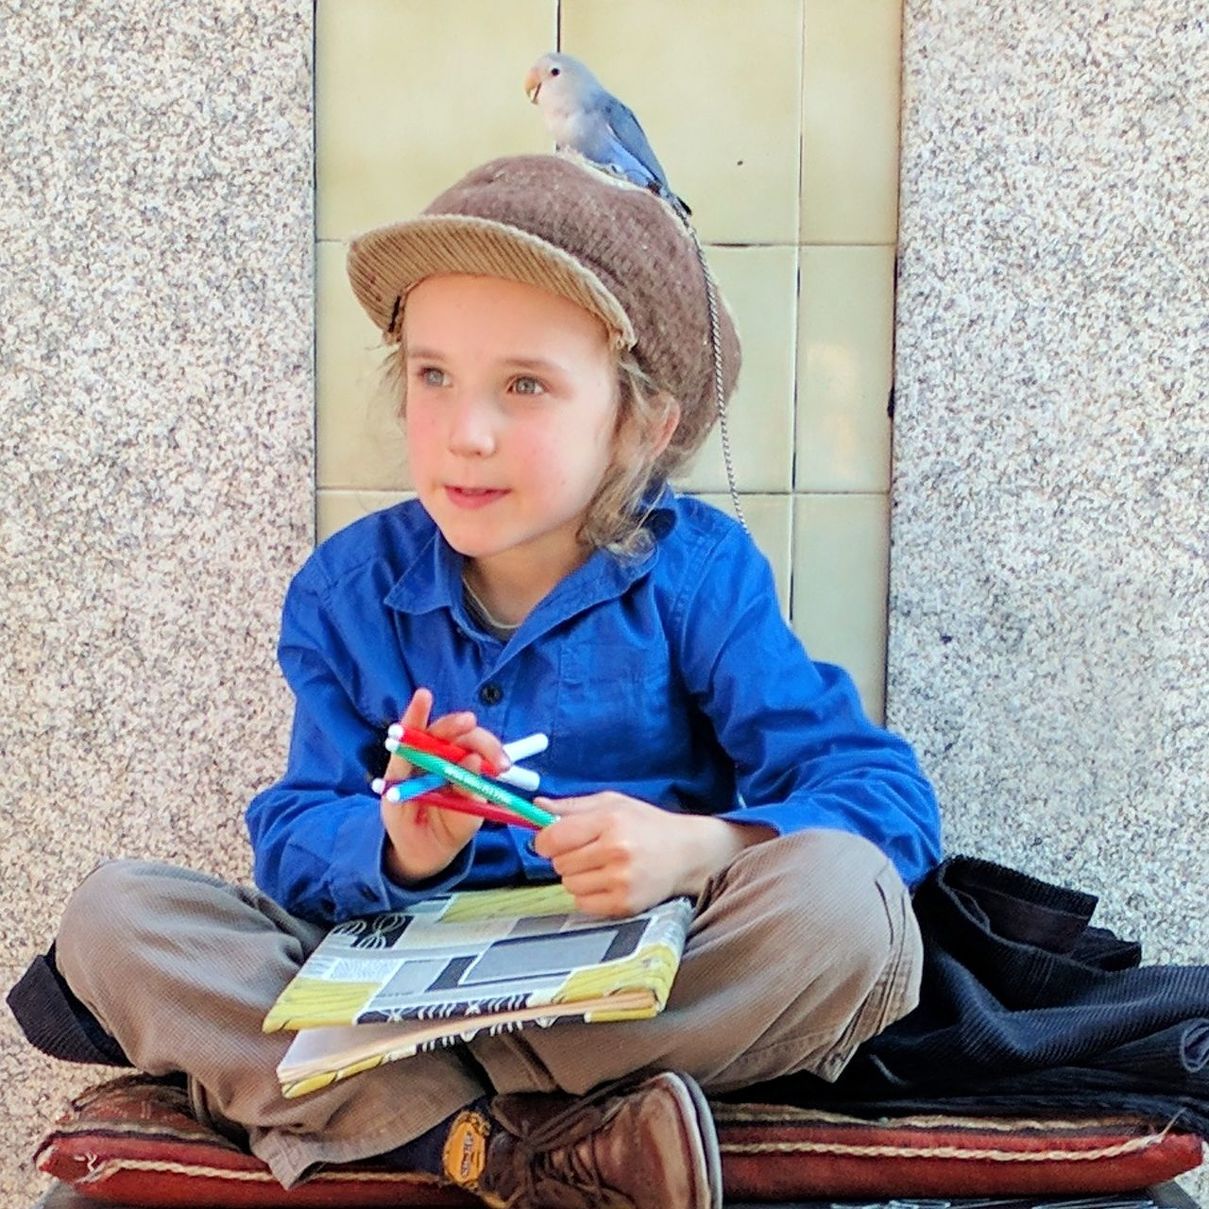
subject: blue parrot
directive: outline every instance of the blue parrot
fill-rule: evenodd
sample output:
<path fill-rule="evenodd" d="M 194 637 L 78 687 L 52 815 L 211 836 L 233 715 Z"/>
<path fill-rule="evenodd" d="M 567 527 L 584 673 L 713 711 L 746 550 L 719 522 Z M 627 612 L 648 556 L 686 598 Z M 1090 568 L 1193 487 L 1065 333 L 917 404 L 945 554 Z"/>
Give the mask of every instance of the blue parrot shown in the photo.
<path fill-rule="evenodd" d="M 537 105 L 557 147 L 574 150 L 592 163 L 662 196 L 686 218 L 691 212 L 686 204 L 670 190 L 666 175 L 634 114 L 625 104 L 606 90 L 583 63 L 561 52 L 543 55 L 531 68 L 525 79 L 525 90 L 532 103 Z"/>

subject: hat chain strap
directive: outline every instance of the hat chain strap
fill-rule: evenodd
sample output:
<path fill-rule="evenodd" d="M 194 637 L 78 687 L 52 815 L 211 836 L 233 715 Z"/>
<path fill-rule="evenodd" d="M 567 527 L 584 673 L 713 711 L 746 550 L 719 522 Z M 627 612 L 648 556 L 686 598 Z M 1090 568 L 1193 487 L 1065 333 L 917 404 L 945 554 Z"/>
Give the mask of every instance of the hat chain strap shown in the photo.
<path fill-rule="evenodd" d="M 708 265 L 702 245 L 693 226 L 686 221 L 685 225 L 690 233 L 705 280 L 713 367 L 714 393 L 719 422 L 720 438 L 730 497 L 737 519 L 745 532 L 750 533 L 739 498 L 729 436 L 727 411 L 725 401 L 722 358 L 719 329 L 717 290 L 715 281 Z"/>

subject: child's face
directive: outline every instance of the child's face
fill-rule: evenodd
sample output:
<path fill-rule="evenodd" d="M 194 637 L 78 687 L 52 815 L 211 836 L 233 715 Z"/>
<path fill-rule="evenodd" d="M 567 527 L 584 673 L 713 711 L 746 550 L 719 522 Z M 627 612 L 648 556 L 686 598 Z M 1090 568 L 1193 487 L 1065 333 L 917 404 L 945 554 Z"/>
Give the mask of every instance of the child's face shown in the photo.
<path fill-rule="evenodd" d="M 616 359 L 602 322 L 574 303 L 535 287 L 496 278 L 449 275 L 426 279 L 409 293 L 404 314 L 406 429 L 413 482 L 423 504 L 452 547 L 473 560 L 486 577 L 496 568 L 514 578 L 518 574 L 538 576 L 545 591 L 587 556 L 575 534 L 612 460 L 618 407 Z"/>

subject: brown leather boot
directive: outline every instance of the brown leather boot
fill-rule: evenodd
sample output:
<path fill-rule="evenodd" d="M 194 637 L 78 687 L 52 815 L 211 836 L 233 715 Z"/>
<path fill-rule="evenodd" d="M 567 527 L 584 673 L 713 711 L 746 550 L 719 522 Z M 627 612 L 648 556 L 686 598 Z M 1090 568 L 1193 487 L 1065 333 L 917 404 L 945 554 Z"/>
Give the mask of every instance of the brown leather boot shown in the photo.
<path fill-rule="evenodd" d="M 691 1076 L 665 1072 L 606 1086 L 580 1098 L 561 1094 L 519 1094 L 496 1097 L 491 1106 L 491 1121 L 469 1110 L 454 1121 L 444 1152 L 445 1174 L 455 1183 L 475 1193 L 490 1206 L 523 1209 L 720 1209 L 722 1201 L 719 1150 L 712 1117 L 704 1095 Z"/>

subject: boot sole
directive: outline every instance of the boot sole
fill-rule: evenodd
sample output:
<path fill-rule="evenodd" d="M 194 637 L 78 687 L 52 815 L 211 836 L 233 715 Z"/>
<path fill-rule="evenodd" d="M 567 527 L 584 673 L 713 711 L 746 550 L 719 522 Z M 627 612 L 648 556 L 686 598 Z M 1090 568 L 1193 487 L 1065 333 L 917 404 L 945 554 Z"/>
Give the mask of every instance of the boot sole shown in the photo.
<path fill-rule="evenodd" d="M 710 1209 L 722 1209 L 723 1193 L 720 1149 L 711 1108 L 703 1091 L 691 1076 L 681 1072 L 674 1072 L 676 1078 L 683 1086 L 689 1097 L 697 1122 L 702 1144 L 703 1156 L 710 1196 Z"/>

